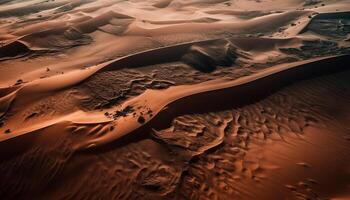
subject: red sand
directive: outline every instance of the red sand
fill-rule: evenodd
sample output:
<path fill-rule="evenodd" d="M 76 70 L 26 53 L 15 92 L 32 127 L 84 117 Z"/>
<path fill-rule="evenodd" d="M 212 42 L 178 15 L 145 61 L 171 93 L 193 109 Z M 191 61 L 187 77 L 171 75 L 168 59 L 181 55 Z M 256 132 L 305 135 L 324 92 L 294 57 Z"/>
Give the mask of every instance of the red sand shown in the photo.
<path fill-rule="evenodd" d="M 350 84 L 349 80 L 350 42 L 350 2 L 346 0 L 315 1 L 311 0 L 176 0 L 121 1 L 115 0 L 52 0 L 0 1 L 0 174 L 0 199 L 350 199 Z"/>

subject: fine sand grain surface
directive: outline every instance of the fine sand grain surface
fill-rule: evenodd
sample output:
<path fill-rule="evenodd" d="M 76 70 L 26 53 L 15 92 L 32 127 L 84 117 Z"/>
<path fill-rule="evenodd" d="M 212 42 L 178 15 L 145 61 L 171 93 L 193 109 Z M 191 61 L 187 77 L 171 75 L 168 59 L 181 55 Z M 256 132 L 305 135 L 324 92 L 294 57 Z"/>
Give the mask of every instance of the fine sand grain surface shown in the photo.
<path fill-rule="evenodd" d="M 326 199 L 343 200 L 350 199 L 350 0 L 12 0 L 0 0 L 0 199 L 73 199 L 162 199 L 265 200 L 300 199 L 317 200 Z"/>

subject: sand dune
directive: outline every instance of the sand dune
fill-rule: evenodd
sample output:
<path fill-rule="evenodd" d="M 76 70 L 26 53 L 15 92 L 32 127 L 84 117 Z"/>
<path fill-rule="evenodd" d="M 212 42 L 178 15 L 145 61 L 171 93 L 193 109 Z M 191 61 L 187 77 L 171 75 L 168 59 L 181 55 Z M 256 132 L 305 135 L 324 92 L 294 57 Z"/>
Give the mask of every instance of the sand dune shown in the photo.
<path fill-rule="evenodd" d="M 0 174 L 0 199 L 316 199 L 348 199 L 350 194 L 349 114 L 350 102 L 349 64 L 350 58 L 350 2 L 346 0 L 313 1 L 309 0 L 155 0 L 140 1 L 100 0 L 78 1 L 58 0 L 52 1 L 30 0 L 26 1 L 0 1 Z"/>
<path fill-rule="evenodd" d="M 16 41 L 5 45 L 0 48 L 0 53 L 1 59 L 5 59 L 10 57 L 14 58 L 12 57 L 24 56 L 24 55 L 29 53 L 30 51 L 30 49 L 23 43 L 19 41 Z"/>

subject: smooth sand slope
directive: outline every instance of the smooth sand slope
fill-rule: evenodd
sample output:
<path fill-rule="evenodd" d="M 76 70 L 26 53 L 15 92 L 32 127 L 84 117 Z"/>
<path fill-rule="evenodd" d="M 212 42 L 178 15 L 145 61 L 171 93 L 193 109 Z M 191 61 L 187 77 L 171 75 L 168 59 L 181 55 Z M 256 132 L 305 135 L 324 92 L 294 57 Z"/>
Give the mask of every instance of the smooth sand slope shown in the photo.
<path fill-rule="evenodd" d="M 155 0 L 140 1 L 100 0 L 79 1 L 53 0 L 0 1 L 0 174 L 0 199 L 316 199 L 350 199 L 350 193 L 350 19 L 350 0 Z"/>

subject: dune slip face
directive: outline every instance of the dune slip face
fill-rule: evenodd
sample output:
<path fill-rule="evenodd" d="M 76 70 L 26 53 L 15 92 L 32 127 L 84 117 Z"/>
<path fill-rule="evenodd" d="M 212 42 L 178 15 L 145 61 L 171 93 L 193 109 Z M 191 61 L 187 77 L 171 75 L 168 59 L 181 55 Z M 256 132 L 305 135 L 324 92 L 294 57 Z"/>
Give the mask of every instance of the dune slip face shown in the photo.
<path fill-rule="evenodd" d="M 26 0 L 4 1 L 0 2 L 0 199 L 208 199 L 212 200 L 239 199 L 247 200 L 256 199 L 350 199 L 350 0 L 87 0 Z"/>

